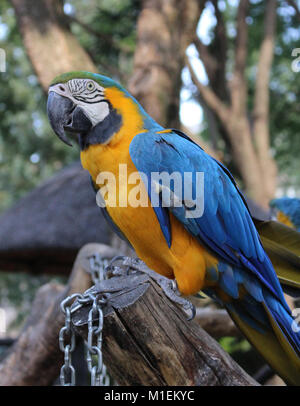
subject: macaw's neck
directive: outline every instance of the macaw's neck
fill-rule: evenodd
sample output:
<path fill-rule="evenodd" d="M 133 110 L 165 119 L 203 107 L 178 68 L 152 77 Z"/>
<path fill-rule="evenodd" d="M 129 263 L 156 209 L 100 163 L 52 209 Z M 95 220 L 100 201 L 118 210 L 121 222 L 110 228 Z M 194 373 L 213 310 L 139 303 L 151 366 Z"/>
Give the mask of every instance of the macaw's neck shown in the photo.
<path fill-rule="evenodd" d="M 113 144 L 117 143 L 122 140 L 131 142 L 132 138 L 138 133 L 153 130 L 159 130 L 164 129 L 148 115 L 142 107 L 131 94 L 124 89 L 122 90 L 115 88 L 107 88 L 105 91 L 105 95 L 111 106 L 122 118 L 122 125 L 119 131 L 112 137 L 111 142 Z"/>
<path fill-rule="evenodd" d="M 79 145 L 81 150 L 83 151 L 89 148 L 90 146 L 95 145 L 107 144 L 113 136 L 119 132 L 121 128 L 122 124 L 122 116 L 114 109 L 110 106 L 109 110 L 109 114 L 105 118 L 105 119 L 92 128 L 87 134 L 79 134 Z"/>
<path fill-rule="evenodd" d="M 94 127 L 86 138 L 82 138 L 80 142 L 81 146 L 81 159 L 83 167 L 89 171 L 94 181 L 99 173 L 105 171 L 114 172 L 119 164 L 127 164 L 130 159 L 129 152 L 129 146 L 134 136 L 142 132 L 146 132 L 150 130 L 160 131 L 164 128 L 156 123 L 144 110 L 140 105 L 128 92 L 120 90 L 116 88 L 106 88 L 105 95 L 110 104 L 110 114 L 100 123 Z"/>

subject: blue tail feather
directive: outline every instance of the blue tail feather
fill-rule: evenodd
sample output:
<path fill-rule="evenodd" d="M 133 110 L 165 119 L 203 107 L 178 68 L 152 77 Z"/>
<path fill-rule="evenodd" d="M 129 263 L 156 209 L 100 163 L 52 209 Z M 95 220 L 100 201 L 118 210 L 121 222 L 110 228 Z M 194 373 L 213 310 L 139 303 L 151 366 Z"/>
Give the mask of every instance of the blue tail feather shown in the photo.
<path fill-rule="evenodd" d="M 299 367 L 299 382 L 300 380 L 300 332 L 293 331 L 293 324 L 294 320 L 288 307 L 285 300 L 281 300 L 280 294 L 275 294 L 259 279 L 251 272 L 243 268 L 232 267 L 226 263 L 220 261 L 217 267 L 218 273 L 218 281 L 215 289 L 212 288 L 204 290 L 207 294 L 215 299 L 225 307 L 231 315 L 237 315 L 236 319 L 244 325 L 244 332 L 248 332 L 249 330 L 256 331 L 261 338 L 252 339 L 251 335 L 247 337 L 264 356 L 265 349 L 270 343 L 270 348 L 275 349 L 271 352 L 281 352 L 277 359 L 273 360 L 270 354 L 270 364 L 272 364 L 276 366 L 286 360 L 287 364 L 293 359 L 293 363 L 297 366 L 288 367 L 294 369 L 293 374 L 292 382 L 295 382 L 295 376 Z M 221 300 L 220 290 L 228 296 L 228 300 Z"/>

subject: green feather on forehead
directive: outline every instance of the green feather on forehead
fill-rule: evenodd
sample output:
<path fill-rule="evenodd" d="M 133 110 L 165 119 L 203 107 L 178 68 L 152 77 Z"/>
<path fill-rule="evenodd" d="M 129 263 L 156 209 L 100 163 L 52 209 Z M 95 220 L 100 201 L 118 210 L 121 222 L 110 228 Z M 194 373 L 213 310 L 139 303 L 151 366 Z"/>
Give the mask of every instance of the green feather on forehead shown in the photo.
<path fill-rule="evenodd" d="M 54 78 L 54 80 L 52 81 L 50 86 L 60 83 L 65 83 L 73 79 L 88 79 L 93 80 L 99 84 L 101 86 L 105 88 L 110 87 L 115 87 L 121 90 L 124 90 L 122 86 L 114 80 L 102 75 L 85 71 L 74 71 L 70 72 L 64 73 Z"/>

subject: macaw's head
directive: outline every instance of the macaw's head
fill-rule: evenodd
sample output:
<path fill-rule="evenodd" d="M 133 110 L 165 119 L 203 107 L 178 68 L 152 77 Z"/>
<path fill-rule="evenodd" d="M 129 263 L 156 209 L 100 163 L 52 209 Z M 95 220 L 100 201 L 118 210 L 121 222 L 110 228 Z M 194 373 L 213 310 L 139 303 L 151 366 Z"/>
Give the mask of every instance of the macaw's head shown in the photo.
<path fill-rule="evenodd" d="M 140 131 L 145 125 L 146 114 L 142 108 L 130 94 L 120 85 L 108 77 L 93 73 L 80 71 L 62 74 L 54 79 L 49 88 L 47 111 L 50 123 L 54 131 L 60 139 L 68 145 L 72 145 L 67 134 L 71 135 L 74 134 L 78 136 L 81 149 L 83 150 L 94 144 L 108 144 L 114 136 L 126 122 L 129 127 L 135 126 L 135 131 Z"/>

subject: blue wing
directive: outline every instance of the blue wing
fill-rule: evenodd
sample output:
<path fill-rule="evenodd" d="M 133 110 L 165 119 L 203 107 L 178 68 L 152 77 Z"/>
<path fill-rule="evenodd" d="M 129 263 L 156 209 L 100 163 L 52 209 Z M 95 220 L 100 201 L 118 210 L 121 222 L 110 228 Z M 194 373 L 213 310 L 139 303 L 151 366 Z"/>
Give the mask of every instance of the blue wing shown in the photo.
<path fill-rule="evenodd" d="M 148 179 L 149 196 L 152 201 L 156 189 L 151 182 L 151 173 L 156 172 L 165 172 L 170 173 L 179 172 L 182 176 L 182 183 L 184 178 L 184 173 L 192 174 L 193 195 L 196 199 L 198 191 L 195 186 L 196 173 L 204 173 L 204 192 L 203 196 L 204 212 L 200 217 L 190 218 L 186 216 L 187 209 L 183 201 L 182 207 L 163 207 L 161 196 L 154 196 L 161 203 L 154 209 L 167 243 L 171 246 L 172 231 L 170 227 L 168 212 L 170 210 L 178 220 L 182 222 L 187 230 L 219 258 L 232 266 L 247 269 L 261 281 L 288 309 L 283 296 L 282 290 L 272 265 L 264 250 L 245 201 L 231 174 L 224 166 L 204 152 L 202 148 L 189 139 L 186 135 L 174 130 L 169 133 L 148 132 L 139 134 L 132 140 L 129 151 L 131 158 L 139 172 L 144 173 Z M 169 188 L 174 191 L 173 185 Z"/>

